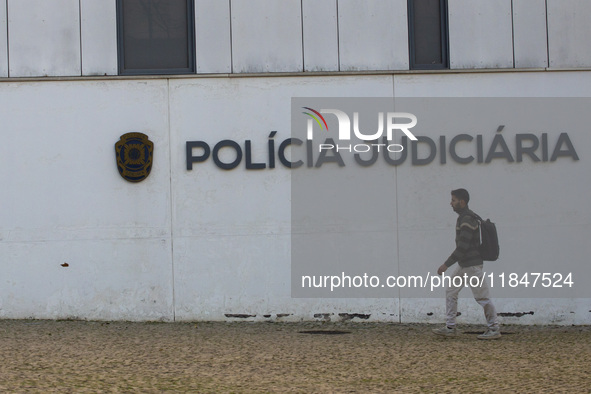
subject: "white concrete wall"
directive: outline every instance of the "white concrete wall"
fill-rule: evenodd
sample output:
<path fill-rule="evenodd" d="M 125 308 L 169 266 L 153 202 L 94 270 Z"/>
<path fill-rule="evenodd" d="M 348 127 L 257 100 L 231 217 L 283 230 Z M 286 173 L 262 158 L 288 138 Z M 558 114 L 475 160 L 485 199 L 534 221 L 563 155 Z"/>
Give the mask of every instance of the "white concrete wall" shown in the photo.
<path fill-rule="evenodd" d="M 407 70 L 409 66 L 408 47 L 407 0 L 329 0 L 311 1 L 235 0 L 229 1 L 195 0 L 195 17 L 197 74 L 221 73 L 339 71 L 378 70 Z M 450 69 L 512 68 L 585 68 L 591 66 L 591 56 L 588 47 L 590 4 L 587 0 L 449 0 Z M 117 75 L 116 0 L 0 0 L 0 77 L 73 76 Z"/>
<path fill-rule="evenodd" d="M 0 83 L 0 95 L 2 132 L 0 136 L 0 182 L 8 186 L 0 189 L 1 211 L 0 250 L 1 264 L 4 273 L 0 294 L 0 318 L 29 318 L 82 317 L 92 319 L 169 320 L 173 317 L 172 283 L 169 146 L 167 100 L 167 81 L 150 82 L 14 83 Z M 120 178 L 114 164 L 114 143 L 127 131 L 139 131 L 150 135 L 156 146 L 155 153 L 156 160 L 149 181 L 132 185 Z"/>
<path fill-rule="evenodd" d="M 513 0 L 513 38 L 515 65 L 516 68 L 547 67 L 548 63 L 547 34 L 546 23 L 546 5 L 545 0 Z"/>
<path fill-rule="evenodd" d="M 28 1 L 9 1 L 8 5 L 9 68 L 11 77 L 50 76 L 81 76 L 80 23 L 79 0 L 30 0 Z"/>
<path fill-rule="evenodd" d="M 80 0 L 81 24 L 80 22 L 81 33 L 82 75 L 88 76 L 93 75 L 118 75 L 117 48 L 116 5 L 115 0 Z"/>
<path fill-rule="evenodd" d="M 450 68 L 455 69 L 490 68 L 513 68 L 513 50 L 511 4 L 511 0 L 449 0 L 448 6 L 449 20 L 449 34 Z"/>
<path fill-rule="evenodd" d="M 548 35 L 549 57 L 550 67 L 557 68 L 570 68 L 591 67 L 591 54 L 589 40 L 591 33 L 591 26 L 589 23 L 591 16 L 591 2 L 584 0 L 547 0 L 548 23 Z"/>
<path fill-rule="evenodd" d="M 232 73 L 232 66 L 231 31 L 230 8 L 230 1 L 208 0 L 195 0 L 195 32 L 197 73 Z"/>
<path fill-rule="evenodd" d="M 273 0 L 233 0 L 231 4 L 232 26 L 232 50 L 233 70 L 237 73 L 264 72 L 299 72 L 303 70 L 301 4 L 300 0 L 284 0 L 280 2 Z"/>
<path fill-rule="evenodd" d="M 259 78 L 222 78 L 120 81 L 0 82 L 0 125 L 0 182 L 8 187 L 0 188 L 0 252 L 3 277 L 0 289 L 0 318 L 70 318 L 144 320 L 233 320 L 231 314 L 252 315 L 248 320 L 291 320 L 323 318 L 339 319 L 338 313 L 367 313 L 371 320 L 439 322 L 443 320 L 443 299 L 396 298 L 392 299 L 291 299 L 290 292 L 291 215 L 290 202 L 291 171 L 280 166 L 272 170 L 246 171 L 243 166 L 228 172 L 215 167 L 210 159 L 187 172 L 185 165 L 185 141 L 253 140 L 253 160 L 264 161 L 269 132 L 276 129 L 278 141 L 290 134 L 290 97 L 323 96 L 390 96 L 394 90 L 397 97 L 494 97 L 521 96 L 526 92 L 532 97 L 586 97 L 591 88 L 591 73 L 582 72 L 447 75 Z M 401 272 L 434 269 L 448 256 L 455 218 L 448 207 L 449 189 L 455 186 L 460 175 L 473 192 L 473 199 L 502 225 L 502 259 L 494 264 L 510 271 L 512 262 L 545 255 L 542 267 L 559 271 L 561 259 L 583 263 L 591 251 L 583 239 L 591 224 L 587 153 L 591 148 L 591 138 L 584 132 L 573 134 L 580 162 L 560 161 L 544 167 L 525 162 L 515 166 L 498 161 L 485 167 L 435 163 L 422 168 L 405 165 L 397 168 L 399 253 L 392 259 Z M 529 323 L 590 324 L 589 299 L 498 299 L 499 311 L 514 313 L 535 311 L 535 315 L 502 318 L 504 322 Z M 146 132 L 155 144 L 154 168 L 147 181 L 130 185 L 117 174 L 113 148 L 120 135 L 130 131 Z M 461 301 L 462 322 L 483 322 L 479 306 L 469 298 Z M 415 239 L 428 240 L 430 247 L 412 248 Z M 419 212 L 430 220 L 418 220 L 414 213 Z M 427 186 L 432 193 L 421 193 Z"/>
<path fill-rule="evenodd" d="M 338 19 L 337 10 L 337 0 L 306 0 L 302 1 L 303 29 L 304 71 L 339 71 L 339 66 Z"/>
<path fill-rule="evenodd" d="M 340 0 L 338 3 L 340 70 L 345 71 L 370 70 L 404 70 L 409 68 L 407 6 L 407 2 L 403 0 Z"/>
<path fill-rule="evenodd" d="M 391 90 L 391 77 L 353 77 L 355 78 L 203 79 L 171 81 L 171 139 L 173 167 L 179 171 L 173 171 L 175 284 L 176 315 L 179 320 L 208 319 L 225 319 L 225 314 L 269 315 L 287 314 L 296 319 L 316 313 L 339 310 L 333 303 L 325 300 L 291 300 L 290 276 L 291 248 L 291 172 L 280 165 L 273 170 L 246 171 L 243 161 L 239 168 L 229 171 L 220 170 L 211 161 L 196 165 L 192 171 L 185 171 L 184 142 L 198 140 L 210 142 L 211 146 L 224 139 L 233 139 L 242 145 L 247 138 L 252 140 L 254 162 L 265 162 L 268 137 L 271 131 L 277 130 L 276 143 L 290 137 L 290 105 L 292 96 L 307 96 L 321 93 L 330 96 L 339 96 L 354 92 L 359 96 L 388 95 Z M 393 299 L 378 302 L 380 309 L 396 311 Z M 365 300 L 355 301 L 360 305 L 347 307 L 342 299 L 335 304 L 356 310 L 369 303 Z"/>
<path fill-rule="evenodd" d="M 6 0 L 0 0 L 0 77 L 8 77 L 8 48 L 7 25 Z"/>

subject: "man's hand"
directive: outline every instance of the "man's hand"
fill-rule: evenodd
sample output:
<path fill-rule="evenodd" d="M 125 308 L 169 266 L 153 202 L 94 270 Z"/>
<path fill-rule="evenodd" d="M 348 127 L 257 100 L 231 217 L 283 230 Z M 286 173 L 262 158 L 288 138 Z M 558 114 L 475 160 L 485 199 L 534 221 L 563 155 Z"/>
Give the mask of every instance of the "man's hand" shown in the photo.
<path fill-rule="evenodd" d="M 449 267 L 444 264 L 443 264 L 438 268 L 437 272 L 439 276 L 440 275 L 448 269 L 448 268 Z"/>

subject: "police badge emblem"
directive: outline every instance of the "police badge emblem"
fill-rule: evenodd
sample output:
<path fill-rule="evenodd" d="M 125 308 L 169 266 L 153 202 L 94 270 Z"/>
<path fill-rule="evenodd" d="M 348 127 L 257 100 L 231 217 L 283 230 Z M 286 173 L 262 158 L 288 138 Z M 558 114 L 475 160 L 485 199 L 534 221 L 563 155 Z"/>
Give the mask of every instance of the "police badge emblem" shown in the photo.
<path fill-rule="evenodd" d="M 130 182 L 140 182 L 147 178 L 152 168 L 154 145 L 144 133 L 131 132 L 121 136 L 119 141 L 115 145 L 116 161 L 118 170 L 121 176 L 126 180 Z"/>

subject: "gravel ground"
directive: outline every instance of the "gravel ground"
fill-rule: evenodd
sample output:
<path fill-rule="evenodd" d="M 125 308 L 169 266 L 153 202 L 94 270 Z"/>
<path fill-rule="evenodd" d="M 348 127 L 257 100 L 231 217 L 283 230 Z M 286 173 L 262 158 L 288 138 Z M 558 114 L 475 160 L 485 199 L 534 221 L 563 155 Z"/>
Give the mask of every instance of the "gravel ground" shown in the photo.
<path fill-rule="evenodd" d="M 158 323 L 10 320 L 0 322 L 0 392 L 270 392 L 525 392 L 591 392 L 591 326 L 566 327 L 504 326 L 501 340 L 481 341 L 475 337 L 484 327 L 463 326 L 455 338 L 437 337 L 430 332 L 434 326 L 425 324 L 345 323 Z"/>

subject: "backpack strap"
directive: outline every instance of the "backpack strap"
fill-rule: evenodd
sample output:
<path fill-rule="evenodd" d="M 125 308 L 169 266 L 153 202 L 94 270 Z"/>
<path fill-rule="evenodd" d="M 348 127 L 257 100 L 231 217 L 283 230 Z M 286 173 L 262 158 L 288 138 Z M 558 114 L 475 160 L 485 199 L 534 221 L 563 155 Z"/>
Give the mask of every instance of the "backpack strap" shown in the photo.
<path fill-rule="evenodd" d="M 479 222 L 483 222 L 484 220 L 477 214 L 473 212 L 471 212 L 467 214 L 473 217 L 479 221 Z"/>

